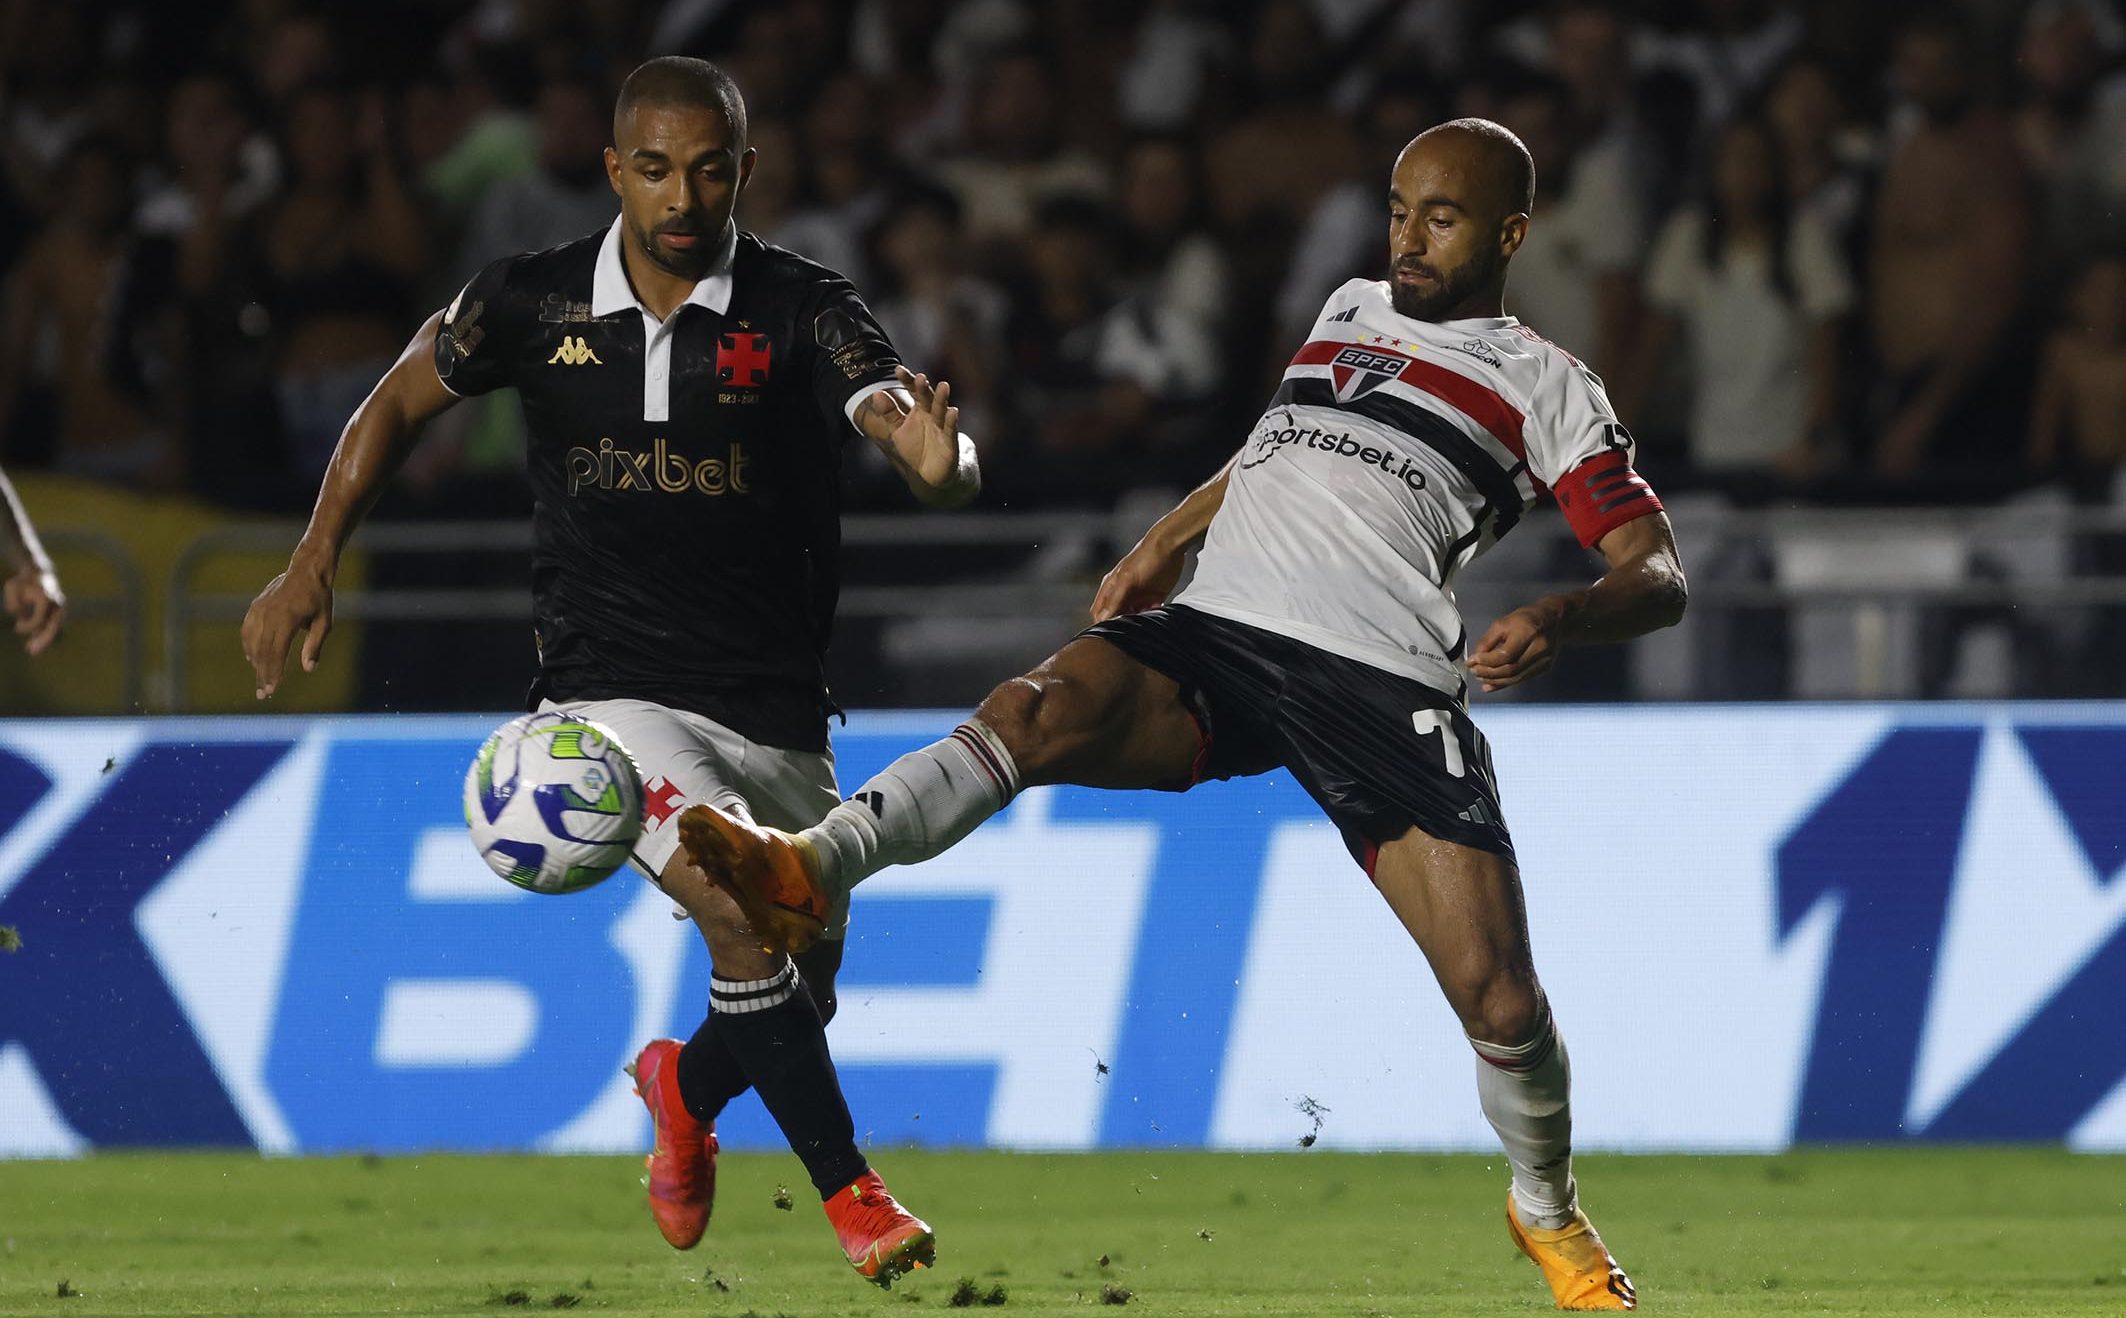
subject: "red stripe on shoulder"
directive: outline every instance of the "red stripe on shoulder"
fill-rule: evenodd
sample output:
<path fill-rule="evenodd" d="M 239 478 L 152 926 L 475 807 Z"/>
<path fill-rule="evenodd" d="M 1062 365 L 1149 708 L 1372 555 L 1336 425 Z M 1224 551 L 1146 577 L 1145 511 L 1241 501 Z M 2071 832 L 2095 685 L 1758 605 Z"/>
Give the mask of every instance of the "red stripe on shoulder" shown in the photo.
<path fill-rule="evenodd" d="M 1354 345 L 1347 342 L 1314 340 L 1304 344 L 1293 357 L 1290 364 L 1294 366 L 1309 365 L 1327 365 L 1340 350 Z"/>
<path fill-rule="evenodd" d="M 1513 331 L 1530 341 L 1546 345 L 1559 352 L 1576 366 L 1582 365 L 1581 361 L 1569 351 L 1554 341 L 1548 339 L 1526 324 L 1518 324 L 1512 327 Z"/>

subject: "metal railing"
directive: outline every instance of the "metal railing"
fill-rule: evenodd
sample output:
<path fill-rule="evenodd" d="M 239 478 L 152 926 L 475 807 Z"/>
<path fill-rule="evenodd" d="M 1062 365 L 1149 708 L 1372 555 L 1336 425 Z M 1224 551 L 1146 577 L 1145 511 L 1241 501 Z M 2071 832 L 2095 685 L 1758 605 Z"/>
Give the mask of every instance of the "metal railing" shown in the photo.
<path fill-rule="evenodd" d="M 54 558 L 90 557 L 109 570 L 117 585 L 114 593 L 83 592 L 78 585 L 79 573 L 70 573 L 66 583 L 68 616 L 73 622 L 116 620 L 120 628 L 121 686 L 120 700 L 124 712 L 139 712 L 147 707 L 147 607 L 143 573 L 125 542 L 94 528 L 56 525 L 43 528 L 40 538 Z"/>
<path fill-rule="evenodd" d="M 195 536 L 174 558 L 168 572 L 164 621 L 164 668 L 158 685 L 159 703 L 173 713 L 189 705 L 188 636 L 197 623 L 239 624 L 256 593 L 198 592 L 194 585 L 202 569 L 224 554 L 288 553 L 301 535 L 301 523 L 241 523 Z M 959 513 L 848 516 L 842 522 L 845 549 L 927 546 L 1018 549 L 1062 542 L 1108 546 L 1118 525 L 1133 539 L 1143 527 L 1085 513 Z M 948 609 L 953 616 L 1046 616 L 1082 607 L 1088 597 L 1078 581 L 1043 580 L 1036 576 L 1002 581 L 968 581 L 955 584 L 948 602 L 929 586 L 850 586 L 840 594 L 839 615 L 844 618 L 888 618 Z M 335 591 L 333 618 L 366 621 L 530 621 L 529 591 L 519 588 L 400 587 Z M 530 553 L 533 535 L 528 521 L 372 523 L 359 529 L 349 548 L 371 556 Z"/>
<path fill-rule="evenodd" d="M 1858 658 L 1848 695 L 1912 695 L 1890 669 L 1885 640 L 1918 613 L 1965 609 L 2052 615 L 2126 607 L 2126 564 L 2095 571 L 2076 566 L 2077 548 L 2107 537 L 2126 545 L 2126 510 L 2063 507 L 1885 510 L 1698 508 L 1683 501 L 1671 511 L 1692 572 L 1693 615 L 1697 620 L 1748 611 L 1840 612 Z M 963 632 L 1014 628 L 1036 640 L 1062 640 L 1081 622 L 1099 576 L 1143 529 L 1141 516 L 1078 513 L 951 513 L 846 517 L 844 548 L 872 568 L 841 593 L 843 621 L 873 620 L 883 627 L 967 624 Z M 292 522 L 235 524 L 198 535 L 173 558 L 165 576 L 162 669 L 147 680 L 142 574 L 117 541 L 90 531 L 54 528 L 53 544 L 109 562 L 121 585 L 117 595 L 74 601 L 79 616 L 120 617 L 126 634 L 126 701 L 180 711 L 192 704 L 188 640 L 201 623 L 236 626 L 254 593 L 199 590 L 202 572 L 228 554 L 279 556 L 294 545 L 301 526 Z M 340 590 L 335 598 L 335 618 L 381 622 L 526 622 L 531 608 L 524 586 L 469 586 L 451 575 L 451 560 L 471 555 L 524 555 L 532 548 L 528 521 L 376 524 L 361 529 L 353 544 L 373 560 L 409 555 L 434 565 L 427 583 Z M 1487 609 L 1585 583 L 1593 573 L 1556 519 L 1533 519 L 1455 582 L 1475 631 Z M 917 550 L 952 550 L 949 573 L 911 580 L 900 583 L 876 566 Z"/>
<path fill-rule="evenodd" d="M 207 531 L 193 538 L 174 558 L 168 571 L 164 615 L 164 667 L 159 684 L 160 703 L 171 712 L 182 712 L 189 706 L 189 642 L 192 626 L 203 622 L 226 623 L 233 634 L 257 592 L 196 593 L 193 585 L 202 568 L 224 553 L 283 554 L 291 551 L 302 533 L 302 523 L 242 523 Z M 476 620 L 525 621 L 531 614 L 527 593 L 497 589 L 411 589 L 335 590 L 333 605 L 334 620 Z M 350 546 L 365 553 L 437 555 L 515 551 L 528 554 L 533 543 L 528 521 L 433 523 L 373 523 L 358 530 Z"/>

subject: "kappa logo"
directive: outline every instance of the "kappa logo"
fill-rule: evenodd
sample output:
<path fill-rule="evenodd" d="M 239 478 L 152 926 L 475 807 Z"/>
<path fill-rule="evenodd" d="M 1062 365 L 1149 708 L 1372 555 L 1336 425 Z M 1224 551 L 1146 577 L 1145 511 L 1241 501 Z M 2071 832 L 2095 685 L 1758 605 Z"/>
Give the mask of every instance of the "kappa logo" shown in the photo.
<path fill-rule="evenodd" d="M 1411 359 L 1400 354 L 1353 345 L 1338 352 L 1330 364 L 1335 397 L 1340 402 L 1349 402 L 1362 397 L 1399 375 Z"/>
<path fill-rule="evenodd" d="M 581 336 L 572 337 L 564 335 L 553 355 L 547 360 L 547 364 L 581 365 L 586 364 L 604 364 Z"/>

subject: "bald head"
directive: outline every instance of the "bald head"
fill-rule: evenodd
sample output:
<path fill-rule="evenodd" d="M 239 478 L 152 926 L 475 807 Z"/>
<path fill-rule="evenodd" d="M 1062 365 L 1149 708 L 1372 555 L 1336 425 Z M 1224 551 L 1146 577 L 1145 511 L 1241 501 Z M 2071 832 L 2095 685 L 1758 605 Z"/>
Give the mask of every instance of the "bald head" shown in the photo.
<path fill-rule="evenodd" d="M 1390 214 L 1391 297 L 1398 312 L 1416 319 L 1432 321 L 1500 315 L 1506 267 L 1526 234 L 1533 202 L 1534 170 L 1528 150 L 1512 132 L 1490 120 L 1465 117 L 1436 126 L 1411 140 L 1396 160 L 1389 190 Z"/>
<path fill-rule="evenodd" d="M 636 108 L 673 109 L 704 109 L 717 113 L 725 120 L 733 150 L 743 151 L 747 141 L 747 122 L 744 101 L 734 80 L 721 68 L 704 60 L 681 56 L 663 56 L 649 60 L 634 70 L 622 85 L 614 111 L 614 142 L 622 141 L 627 119 Z"/>
<path fill-rule="evenodd" d="M 1485 203 L 1489 213 L 1500 217 L 1516 213 L 1532 214 L 1535 189 L 1535 170 L 1531 153 L 1518 136 L 1498 122 L 1478 117 L 1463 117 L 1440 124 L 1415 137 L 1405 151 L 1418 148 L 1443 153 L 1456 171 L 1480 186 L 1486 195 L 1470 198 Z"/>

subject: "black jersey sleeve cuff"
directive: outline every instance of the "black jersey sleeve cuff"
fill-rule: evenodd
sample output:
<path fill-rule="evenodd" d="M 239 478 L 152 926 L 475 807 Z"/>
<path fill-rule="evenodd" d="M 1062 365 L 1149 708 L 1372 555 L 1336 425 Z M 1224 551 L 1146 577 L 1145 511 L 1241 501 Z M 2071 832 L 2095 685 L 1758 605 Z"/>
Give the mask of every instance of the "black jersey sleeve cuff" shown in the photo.
<path fill-rule="evenodd" d="M 830 417 L 838 414 L 854 422 L 854 409 L 864 396 L 895 382 L 900 360 L 885 332 L 850 285 L 840 280 L 829 286 L 811 317 L 812 384 L 821 413 Z"/>

